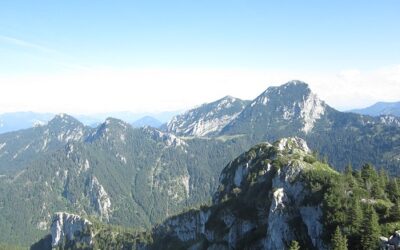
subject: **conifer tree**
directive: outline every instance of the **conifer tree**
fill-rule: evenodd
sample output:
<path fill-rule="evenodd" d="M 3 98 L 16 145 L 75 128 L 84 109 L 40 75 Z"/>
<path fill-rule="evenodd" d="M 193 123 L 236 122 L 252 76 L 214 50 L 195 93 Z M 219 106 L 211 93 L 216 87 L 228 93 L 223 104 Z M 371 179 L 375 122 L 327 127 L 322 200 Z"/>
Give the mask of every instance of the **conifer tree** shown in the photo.
<path fill-rule="evenodd" d="M 400 202 L 397 200 L 390 209 L 390 219 L 392 219 L 394 221 L 400 221 Z"/>
<path fill-rule="evenodd" d="M 360 200 L 358 196 L 356 196 L 352 198 L 348 213 L 347 212 L 348 218 L 348 223 L 351 235 L 359 235 L 360 233 L 361 226 L 363 221 L 363 212 L 360 204 Z"/>
<path fill-rule="evenodd" d="M 388 198 L 393 202 L 396 202 L 400 197 L 399 193 L 399 189 L 397 181 L 394 179 L 390 179 L 388 183 L 387 182 L 386 190 L 388 194 Z"/>
<path fill-rule="evenodd" d="M 294 240 L 293 240 L 290 245 L 289 248 L 289 250 L 300 250 L 300 247 L 298 242 Z"/>
<path fill-rule="evenodd" d="M 369 250 L 378 248 L 378 241 L 380 234 L 380 228 L 377 214 L 374 209 L 370 204 L 366 209 L 364 219 L 362 224 L 361 233 L 362 233 L 361 238 L 361 245 L 362 249 Z"/>
<path fill-rule="evenodd" d="M 381 168 L 379 172 L 379 177 L 380 185 L 382 189 L 385 189 L 389 181 L 389 178 L 388 174 L 384 168 Z"/>
<path fill-rule="evenodd" d="M 347 250 L 347 239 L 345 235 L 343 235 L 339 227 L 337 227 L 332 237 L 332 250 Z"/>
<path fill-rule="evenodd" d="M 356 180 L 354 176 L 353 177 L 353 172 L 352 165 L 350 163 L 345 167 L 344 174 L 344 179 L 347 183 L 347 186 L 351 188 L 357 187 L 356 186 Z"/>

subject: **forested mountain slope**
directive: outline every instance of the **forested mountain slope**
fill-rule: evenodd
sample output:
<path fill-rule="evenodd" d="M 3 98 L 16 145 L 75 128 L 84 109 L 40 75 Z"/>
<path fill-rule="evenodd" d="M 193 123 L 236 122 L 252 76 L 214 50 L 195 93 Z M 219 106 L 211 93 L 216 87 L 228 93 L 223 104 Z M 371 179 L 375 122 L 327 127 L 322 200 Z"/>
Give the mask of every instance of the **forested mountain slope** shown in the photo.
<path fill-rule="evenodd" d="M 390 178 L 385 171 L 376 171 L 373 166 L 366 164 L 358 171 L 353 171 L 351 166 L 347 166 L 346 171 L 342 174 L 334 170 L 326 163 L 319 161 L 309 149 L 305 141 L 299 138 L 283 138 L 272 144 L 266 143 L 258 144 L 229 163 L 220 174 L 218 191 L 213 195 L 213 204 L 179 214 L 168 219 L 163 223 L 146 232 L 140 232 L 119 228 L 114 228 L 61 212 L 55 216 L 52 233 L 41 241 L 34 245 L 32 249 L 39 246 L 49 248 L 53 246 L 62 249 L 66 246 L 105 249 L 117 248 L 122 249 L 289 249 L 291 245 L 298 244 L 301 249 L 329 249 L 333 246 L 345 246 L 349 249 L 377 249 L 380 243 L 379 235 L 389 235 L 400 227 L 399 178 Z"/>

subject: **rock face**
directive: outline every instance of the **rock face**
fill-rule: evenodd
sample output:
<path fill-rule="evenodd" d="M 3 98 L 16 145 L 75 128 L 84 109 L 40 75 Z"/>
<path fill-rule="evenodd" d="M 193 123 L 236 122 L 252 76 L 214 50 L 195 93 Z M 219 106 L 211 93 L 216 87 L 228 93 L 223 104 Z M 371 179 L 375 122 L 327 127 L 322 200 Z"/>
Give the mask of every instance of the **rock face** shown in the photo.
<path fill-rule="evenodd" d="M 80 243 L 90 245 L 93 243 L 93 236 L 90 228 L 92 223 L 87 220 L 80 217 L 80 216 L 63 212 L 55 213 L 51 227 L 52 247 L 65 246 L 68 242 L 72 244 Z"/>
<path fill-rule="evenodd" d="M 162 142 L 168 147 L 180 147 L 184 148 L 187 145 L 185 141 L 182 139 L 178 137 L 173 134 L 165 132 L 163 132 L 157 129 L 149 127 L 145 127 L 142 131 L 145 133 L 150 135 L 154 140 Z"/>
<path fill-rule="evenodd" d="M 380 237 L 380 246 L 381 250 L 385 250 L 398 249 L 400 248 L 400 229 L 399 231 L 395 231 L 389 238 L 384 237 Z"/>
<path fill-rule="evenodd" d="M 213 198 L 213 206 L 195 211 L 190 211 L 169 219 L 154 231 L 155 245 L 149 248 L 153 249 L 170 244 L 166 240 L 176 239 L 182 247 L 196 249 L 250 249 L 287 249 L 292 240 L 297 240 L 304 247 L 308 249 L 326 249 L 327 247 L 322 240 L 323 227 L 320 222 L 322 218 L 321 200 L 313 201 L 312 205 L 307 202 L 309 191 L 307 186 L 304 182 L 302 176 L 316 168 L 313 164 L 306 162 L 305 157 L 312 157 L 305 141 L 299 138 L 284 138 L 272 144 L 264 143 L 255 146 L 228 164 L 221 174 L 219 187 Z M 328 166 L 318 162 L 319 170 L 332 171 Z"/>
<path fill-rule="evenodd" d="M 234 119 L 222 129 L 222 134 L 233 134 L 242 133 L 252 127 L 255 133 L 261 133 L 261 129 L 270 129 L 285 128 L 290 131 L 300 134 L 307 134 L 312 131 L 317 121 L 326 113 L 327 105 L 316 96 L 310 89 L 306 83 L 295 80 L 287 83 L 281 86 L 275 87 L 270 87 L 255 99 Z"/>
<path fill-rule="evenodd" d="M 111 201 L 107 193 L 104 188 L 99 182 L 95 176 L 92 176 L 89 181 L 88 187 L 87 191 L 86 191 L 91 203 L 97 212 L 100 216 L 100 218 L 109 221 L 109 218 L 111 214 Z"/>
<path fill-rule="evenodd" d="M 190 110 L 181 115 L 175 116 L 167 125 L 167 131 L 178 135 L 193 136 L 205 136 L 218 133 L 221 129 L 236 117 L 246 106 L 247 102 L 230 96 L 225 97 L 212 103 L 204 104 L 199 107 Z"/>

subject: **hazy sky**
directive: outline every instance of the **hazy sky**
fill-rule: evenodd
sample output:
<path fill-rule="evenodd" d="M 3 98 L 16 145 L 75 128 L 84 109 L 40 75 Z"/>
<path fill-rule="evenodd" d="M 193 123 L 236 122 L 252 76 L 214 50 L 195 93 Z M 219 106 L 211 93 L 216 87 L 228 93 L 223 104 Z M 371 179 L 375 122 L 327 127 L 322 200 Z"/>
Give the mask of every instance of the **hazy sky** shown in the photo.
<path fill-rule="evenodd" d="M 0 112 L 28 110 L 54 112 L 81 113 L 119 111 L 147 111 L 180 110 L 229 95 L 251 100 L 269 86 L 282 84 L 291 79 L 298 79 L 308 82 L 313 90 L 330 105 L 342 109 L 365 106 L 377 101 L 400 101 L 400 1 L 347 1 L 244 1 L 230 0 L 194 1 L 190 0 L 174 1 L 77 1 L 5 0 L 0 2 Z"/>

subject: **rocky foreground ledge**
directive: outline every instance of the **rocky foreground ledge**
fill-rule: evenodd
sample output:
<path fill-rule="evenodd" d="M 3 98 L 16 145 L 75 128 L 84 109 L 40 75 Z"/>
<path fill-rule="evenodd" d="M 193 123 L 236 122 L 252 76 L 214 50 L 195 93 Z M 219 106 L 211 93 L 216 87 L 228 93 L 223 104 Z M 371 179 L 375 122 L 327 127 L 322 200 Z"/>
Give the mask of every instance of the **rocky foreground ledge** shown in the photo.
<path fill-rule="evenodd" d="M 88 220 L 81 217 L 77 215 L 64 212 L 58 212 L 53 216 L 52 223 L 50 229 L 51 234 L 44 238 L 40 241 L 31 246 L 31 250 L 39 250 L 39 249 L 43 250 L 55 248 L 60 247 L 64 248 L 70 246 L 74 246 L 78 245 L 89 246 L 89 247 L 93 245 L 93 240 L 94 234 L 92 228 L 92 223 Z"/>
<path fill-rule="evenodd" d="M 89 227 L 93 224 L 91 222 L 77 215 L 67 213 L 63 212 L 57 212 L 54 216 L 51 228 L 52 244 L 52 248 L 66 243 L 65 241 L 73 241 L 82 243 L 88 245 L 92 245 L 93 241 L 93 235 Z"/>

